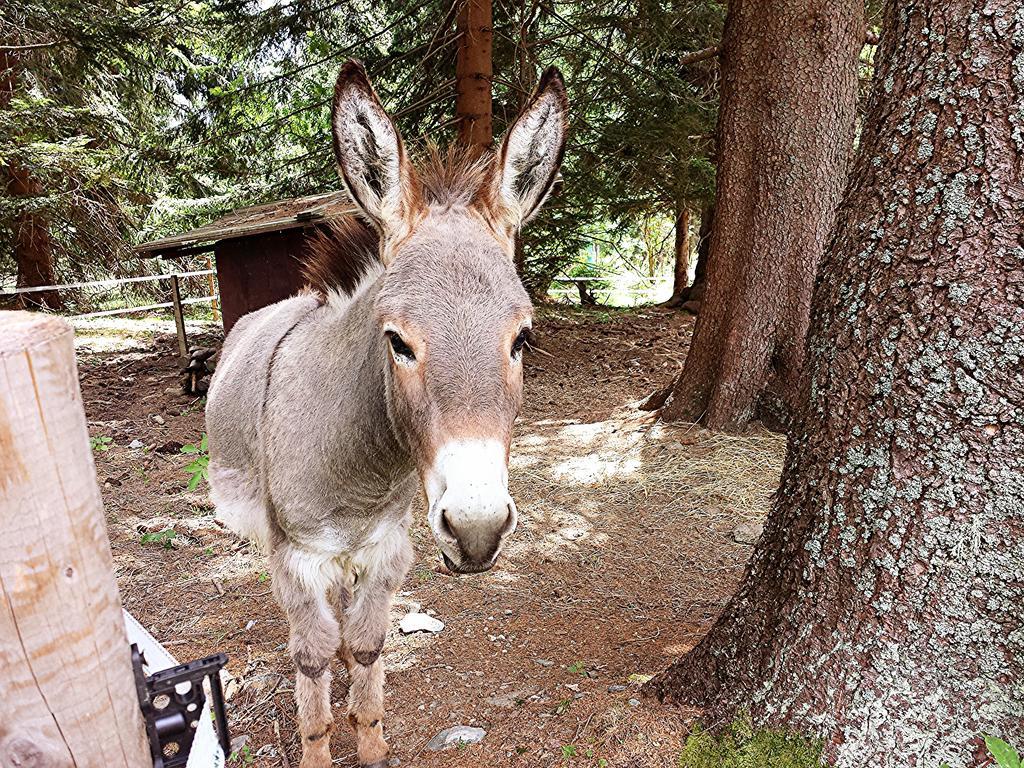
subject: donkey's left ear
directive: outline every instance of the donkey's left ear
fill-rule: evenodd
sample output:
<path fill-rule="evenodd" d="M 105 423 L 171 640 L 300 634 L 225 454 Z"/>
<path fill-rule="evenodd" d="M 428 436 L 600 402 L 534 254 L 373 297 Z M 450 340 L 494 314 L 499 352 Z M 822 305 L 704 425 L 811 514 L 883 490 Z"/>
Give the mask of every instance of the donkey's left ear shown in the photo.
<path fill-rule="evenodd" d="M 530 101 L 506 135 L 498 157 L 498 182 L 497 197 L 503 216 L 513 228 L 518 229 L 536 213 L 552 188 L 563 158 L 568 130 L 568 101 L 563 79 L 557 68 L 551 66 L 543 75 Z"/>
<path fill-rule="evenodd" d="M 402 140 L 395 125 L 381 104 L 360 62 L 351 60 L 342 67 L 337 79 L 332 108 L 333 143 L 339 171 L 354 202 L 379 230 L 386 235 L 402 212 L 404 193 L 410 173 Z"/>

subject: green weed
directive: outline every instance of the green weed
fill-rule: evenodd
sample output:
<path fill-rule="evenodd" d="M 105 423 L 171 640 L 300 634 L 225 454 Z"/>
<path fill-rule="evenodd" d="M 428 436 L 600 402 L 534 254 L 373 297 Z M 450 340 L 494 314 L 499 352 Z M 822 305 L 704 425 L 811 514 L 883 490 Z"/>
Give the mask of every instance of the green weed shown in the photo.
<path fill-rule="evenodd" d="M 985 736 L 985 741 L 987 749 L 1000 768 L 1022 768 L 1021 759 L 1016 749 L 1006 742 L 994 736 Z"/>
<path fill-rule="evenodd" d="M 93 451 L 98 452 L 104 452 L 108 451 L 112 443 L 112 438 L 107 436 L 95 436 L 90 438 L 90 446 Z"/>
<path fill-rule="evenodd" d="M 199 444 L 186 444 L 180 450 L 182 454 L 189 455 L 193 457 L 191 462 L 183 469 L 190 476 L 187 487 L 189 491 L 195 490 L 201 481 L 208 481 L 208 473 L 209 459 L 207 439 L 205 432 Z"/>

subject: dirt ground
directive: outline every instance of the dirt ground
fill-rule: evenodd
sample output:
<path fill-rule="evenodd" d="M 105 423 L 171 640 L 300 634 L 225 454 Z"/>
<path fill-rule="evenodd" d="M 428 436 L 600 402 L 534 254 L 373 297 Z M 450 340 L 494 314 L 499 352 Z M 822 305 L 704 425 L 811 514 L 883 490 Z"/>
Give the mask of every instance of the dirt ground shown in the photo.
<path fill-rule="evenodd" d="M 785 442 L 769 432 L 727 437 L 689 426 L 656 426 L 634 403 L 667 381 L 682 362 L 693 319 L 658 309 L 610 311 L 546 308 L 538 316 L 538 345 L 527 361 L 526 404 L 512 449 L 511 484 L 520 512 L 520 525 L 498 566 L 486 575 L 454 577 L 442 565 L 420 509 L 413 532 L 417 559 L 396 601 L 384 656 L 388 673 L 385 730 L 394 757 L 406 766 L 675 766 L 693 713 L 663 707 L 640 696 L 640 683 L 692 647 L 713 621 L 737 582 L 751 547 L 735 542 L 747 524 L 760 523 L 777 480 Z M 124 605 L 182 662 L 220 651 L 229 654 L 229 715 L 238 751 L 232 764 L 298 767 L 300 748 L 294 717 L 292 666 L 286 652 L 287 624 L 273 600 L 263 557 L 215 524 L 203 485 L 189 493 L 182 445 L 199 442 L 203 432 L 203 402 L 177 392 L 175 344 L 165 325 L 140 324 L 126 334 L 123 321 L 116 330 L 99 326 L 79 329 L 79 371 Z M 337 668 L 333 696 L 339 714 L 332 740 L 336 766 L 355 766 L 354 742 L 342 715 L 347 676 Z M 424 750 L 431 735 L 456 724 L 486 728 L 482 743 L 435 753 Z M 432 613 L 446 625 L 439 634 L 402 636 L 397 619 L 415 608 Z M 193 343 L 214 344 L 220 340 L 208 330 Z"/>

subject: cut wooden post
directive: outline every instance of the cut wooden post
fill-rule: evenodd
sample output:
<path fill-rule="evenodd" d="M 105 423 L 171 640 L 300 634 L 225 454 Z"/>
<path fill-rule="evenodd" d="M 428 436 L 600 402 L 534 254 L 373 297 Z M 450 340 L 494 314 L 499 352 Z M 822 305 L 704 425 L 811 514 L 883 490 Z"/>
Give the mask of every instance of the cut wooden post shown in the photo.
<path fill-rule="evenodd" d="M 149 768 L 152 763 L 136 693 L 130 655 L 77 376 L 72 330 L 62 319 L 25 312 L 0 312 L 0 766 Z"/>
<path fill-rule="evenodd" d="M 188 360 L 189 354 L 184 321 L 180 290 L 180 279 L 178 274 L 171 274 L 171 285 L 173 309 L 176 326 L 177 338 L 180 357 L 184 360 Z"/>

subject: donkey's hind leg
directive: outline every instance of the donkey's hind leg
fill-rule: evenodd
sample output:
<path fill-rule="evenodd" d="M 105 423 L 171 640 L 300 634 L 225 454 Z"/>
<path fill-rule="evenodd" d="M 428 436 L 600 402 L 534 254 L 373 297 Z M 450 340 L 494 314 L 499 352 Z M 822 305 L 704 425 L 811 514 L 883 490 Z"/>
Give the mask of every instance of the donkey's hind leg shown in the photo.
<path fill-rule="evenodd" d="M 371 558 L 360 563 L 359 577 L 349 603 L 343 607 L 343 641 L 339 654 L 346 665 L 350 678 L 348 719 L 356 734 L 357 754 L 360 768 L 385 768 L 389 748 L 383 735 L 384 697 L 384 668 L 380 656 L 388 629 L 392 596 L 401 584 L 412 560 L 412 552 L 406 529 L 402 527 L 378 547 Z"/>
<path fill-rule="evenodd" d="M 290 631 L 289 650 L 296 668 L 296 699 L 299 728 L 302 741 L 302 757 L 300 768 L 327 768 L 331 765 L 330 738 L 333 722 L 330 700 L 331 673 L 330 663 L 340 644 L 340 627 L 328 598 L 331 587 L 330 581 L 322 577 L 316 562 L 307 562 L 308 556 L 285 543 L 276 548 L 271 558 L 272 584 L 275 596 L 287 615 Z"/>

